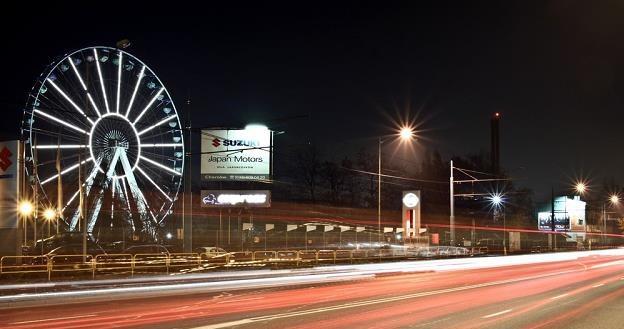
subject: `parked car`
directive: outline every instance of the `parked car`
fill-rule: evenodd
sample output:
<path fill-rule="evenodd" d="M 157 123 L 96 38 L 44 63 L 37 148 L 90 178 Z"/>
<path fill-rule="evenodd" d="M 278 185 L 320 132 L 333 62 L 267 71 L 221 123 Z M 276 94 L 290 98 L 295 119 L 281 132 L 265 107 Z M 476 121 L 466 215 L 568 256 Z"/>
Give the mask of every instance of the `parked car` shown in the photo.
<path fill-rule="evenodd" d="M 44 239 L 40 239 L 36 241 L 35 245 L 22 247 L 22 254 L 25 256 L 31 256 L 44 255 L 57 248 L 61 246 L 73 244 L 82 244 L 83 236 L 83 232 L 63 232 L 50 237 Z M 97 244 L 94 238 L 91 234 L 87 234 L 87 240 L 88 244 Z"/>
<path fill-rule="evenodd" d="M 146 244 L 142 245 L 134 245 L 127 248 L 122 253 L 135 255 L 136 254 L 170 254 L 170 250 L 166 246 L 157 244 Z"/>
<path fill-rule="evenodd" d="M 69 244 L 65 244 L 57 247 L 45 254 L 50 260 L 53 260 L 54 264 L 75 263 L 79 261 L 79 258 L 75 256 L 83 255 L 83 247 L 82 243 L 73 243 Z M 86 254 L 88 258 L 87 261 L 90 261 L 94 256 L 106 254 L 106 251 L 96 243 L 88 240 L 87 245 Z M 46 262 L 45 258 L 33 258 L 33 265 L 41 265 Z"/>
<path fill-rule="evenodd" d="M 227 253 L 227 251 L 219 247 L 197 247 L 199 248 L 195 248 L 195 252 L 199 254 L 206 254 L 207 257 L 213 257 Z"/>

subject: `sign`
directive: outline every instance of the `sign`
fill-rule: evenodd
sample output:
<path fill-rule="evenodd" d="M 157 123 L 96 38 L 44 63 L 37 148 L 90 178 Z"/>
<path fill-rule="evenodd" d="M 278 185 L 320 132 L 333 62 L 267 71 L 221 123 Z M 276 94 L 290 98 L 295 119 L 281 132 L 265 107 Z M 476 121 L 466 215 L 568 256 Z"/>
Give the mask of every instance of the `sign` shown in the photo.
<path fill-rule="evenodd" d="M 586 202 L 580 200 L 580 196 L 575 196 L 572 198 L 565 196 L 560 196 L 554 198 L 554 217 L 555 231 L 586 232 Z M 543 206 L 538 213 L 538 230 L 551 231 L 552 229 L 552 207 L 550 202 Z"/>
<path fill-rule="evenodd" d="M 203 180 L 214 181 L 232 181 L 265 180 L 270 179 L 272 140 L 272 132 L 265 127 L 234 130 L 202 130 L 201 145 L 201 163 L 200 172 Z"/>
<path fill-rule="evenodd" d="M 0 142 L 0 228 L 17 228 L 17 204 L 18 197 L 17 192 L 18 186 L 17 182 L 18 166 L 18 141 L 8 141 L 6 142 Z"/>
<path fill-rule="evenodd" d="M 201 206 L 204 207 L 270 207 L 271 195 L 269 190 L 201 190 Z"/>
<path fill-rule="evenodd" d="M 415 208 L 419 201 L 419 197 L 414 193 L 412 192 L 408 192 L 404 194 L 402 201 L 403 201 L 403 205 L 408 208 Z"/>
<path fill-rule="evenodd" d="M 421 221 L 420 219 L 421 215 L 420 204 L 421 206 L 420 197 L 420 191 L 404 191 L 402 199 L 402 218 L 403 238 L 406 240 L 412 237 L 417 237 L 420 233 L 420 229 Z"/>

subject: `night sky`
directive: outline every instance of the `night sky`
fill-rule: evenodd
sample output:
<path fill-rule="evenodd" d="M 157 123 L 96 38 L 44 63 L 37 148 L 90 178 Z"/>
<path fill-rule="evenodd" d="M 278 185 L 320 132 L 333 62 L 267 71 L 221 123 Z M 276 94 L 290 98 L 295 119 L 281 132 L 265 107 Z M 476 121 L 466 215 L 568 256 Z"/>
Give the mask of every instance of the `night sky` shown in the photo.
<path fill-rule="evenodd" d="M 420 128 L 419 150 L 438 150 L 445 157 L 489 150 L 489 117 L 495 111 L 502 112 L 501 163 L 512 176 L 520 178 L 515 184 L 534 189 L 538 200 L 549 195 L 551 187 L 566 189 L 575 176 L 584 175 L 597 185 L 608 179 L 624 182 L 622 143 L 624 116 L 624 19 L 624 4 L 619 1 L 505 1 L 307 2 L 260 4 L 256 2 L 210 3 L 204 8 L 172 2 L 166 6 L 153 2 L 137 5 L 101 1 L 94 4 L 54 2 L 3 7 L 1 25 L 3 45 L 0 105 L 5 118 L 0 121 L 3 138 L 17 137 L 24 103 L 35 79 L 54 58 L 77 48 L 98 45 L 114 46 L 117 40 L 128 38 L 133 44 L 126 50 L 146 62 L 157 73 L 171 93 L 183 120 L 190 110 L 193 127 L 238 127 L 250 122 L 264 122 L 274 129 L 286 131 L 276 143 L 317 143 L 326 157 L 340 158 L 344 152 L 353 152 L 366 143 L 376 143 L 376 136 L 391 133 L 395 121 L 415 119 Z M 191 106 L 185 106 L 190 95 Z"/>

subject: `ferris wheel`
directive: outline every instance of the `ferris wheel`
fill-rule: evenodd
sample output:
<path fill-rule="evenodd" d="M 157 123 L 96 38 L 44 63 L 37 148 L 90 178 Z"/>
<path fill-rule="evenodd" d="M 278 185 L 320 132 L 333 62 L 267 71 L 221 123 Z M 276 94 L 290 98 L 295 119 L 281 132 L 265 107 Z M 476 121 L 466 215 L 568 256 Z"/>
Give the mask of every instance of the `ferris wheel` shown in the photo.
<path fill-rule="evenodd" d="M 50 207 L 56 209 L 57 215 L 69 231 L 77 231 L 81 224 L 81 211 L 89 232 L 116 227 L 143 240 L 160 240 L 159 229 L 170 214 L 181 187 L 184 163 L 184 143 L 180 120 L 170 94 L 151 68 L 132 55 L 122 50 L 108 47 L 88 47 L 65 55 L 48 66 L 35 83 L 26 105 L 22 129 L 26 152 L 25 163 L 39 208 Z"/>

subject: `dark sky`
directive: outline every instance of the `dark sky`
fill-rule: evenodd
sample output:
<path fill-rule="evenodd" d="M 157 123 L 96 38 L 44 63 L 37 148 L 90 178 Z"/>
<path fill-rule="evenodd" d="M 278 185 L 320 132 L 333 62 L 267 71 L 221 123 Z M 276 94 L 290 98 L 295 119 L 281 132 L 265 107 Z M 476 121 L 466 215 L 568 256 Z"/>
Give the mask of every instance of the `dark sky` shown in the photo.
<path fill-rule="evenodd" d="M 624 4 L 618 1 L 513 1 L 300 2 L 261 4 L 254 2 L 209 3 L 204 7 L 185 5 L 178 1 L 163 5 L 153 1 L 140 5 L 110 2 L 85 3 L 50 2 L 3 7 L 1 23 L 3 76 L 0 100 L 5 119 L 0 122 L 4 137 L 17 134 L 24 102 L 34 80 L 55 57 L 78 48 L 96 45 L 114 46 L 116 41 L 126 37 L 133 43 L 127 50 L 147 63 L 158 74 L 171 93 L 179 111 L 186 115 L 185 101 L 190 94 L 193 126 L 239 126 L 249 122 L 265 122 L 288 133 L 279 137 L 293 141 L 315 140 L 328 156 L 359 147 L 364 143 L 375 143 L 375 136 L 390 133 L 393 122 L 405 117 L 416 118 L 422 132 L 419 148 L 440 151 L 445 157 L 489 150 L 489 117 L 494 110 L 502 112 L 502 164 L 512 175 L 523 178 L 516 184 L 534 189 L 538 198 L 548 195 L 551 187 L 565 189 L 575 176 L 583 175 L 599 185 L 605 179 L 623 180 L 624 157 L 622 153 L 624 69 Z"/>

